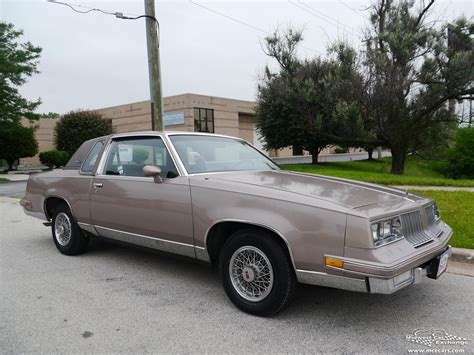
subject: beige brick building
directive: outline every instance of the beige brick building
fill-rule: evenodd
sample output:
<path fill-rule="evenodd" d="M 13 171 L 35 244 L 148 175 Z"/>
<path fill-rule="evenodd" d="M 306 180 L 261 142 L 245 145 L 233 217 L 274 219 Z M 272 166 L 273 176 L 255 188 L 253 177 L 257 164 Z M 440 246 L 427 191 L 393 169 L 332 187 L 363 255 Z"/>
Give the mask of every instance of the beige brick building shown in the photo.
<path fill-rule="evenodd" d="M 43 118 L 38 121 L 31 123 L 25 119 L 22 120 L 22 124 L 25 126 L 38 126 L 35 132 L 35 136 L 38 143 L 38 148 L 39 152 L 55 149 L 54 140 L 54 129 L 58 120 L 59 119 L 53 118 Z M 38 155 L 30 158 L 26 158 L 20 159 L 20 165 L 36 165 L 40 164 Z"/>
<path fill-rule="evenodd" d="M 182 131 L 200 131 L 240 137 L 262 149 L 262 142 L 258 137 L 255 127 L 255 102 L 188 93 L 164 98 L 165 130 Z M 124 132 L 152 130 L 150 100 L 140 102 L 98 109 L 96 111 L 100 112 L 105 118 L 110 121 L 114 132 Z M 271 156 L 282 152 L 270 152 Z"/>
<path fill-rule="evenodd" d="M 259 136 L 255 127 L 256 118 L 255 107 L 255 102 L 188 93 L 164 98 L 164 114 L 165 130 L 172 131 L 200 131 L 228 135 L 243 138 L 263 151 L 263 141 Z M 127 104 L 95 109 L 111 124 L 113 132 L 119 133 L 123 132 L 144 131 L 152 129 L 150 100 Z M 43 119 L 34 123 L 38 128 L 35 134 L 39 144 L 39 152 L 54 149 L 54 128 L 58 119 Z M 292 155 L 292 148 L 273 150 L 266 152 L 273 157 L 287 157 Z M 40 163 L 38 156 L 22 159 L 20 165 L 35 165 Z M 334 147 L 323 150 L 322 155 L 334 153 Z M 28 121 L 24 119 L 23 125 L 31 125 Z"/>

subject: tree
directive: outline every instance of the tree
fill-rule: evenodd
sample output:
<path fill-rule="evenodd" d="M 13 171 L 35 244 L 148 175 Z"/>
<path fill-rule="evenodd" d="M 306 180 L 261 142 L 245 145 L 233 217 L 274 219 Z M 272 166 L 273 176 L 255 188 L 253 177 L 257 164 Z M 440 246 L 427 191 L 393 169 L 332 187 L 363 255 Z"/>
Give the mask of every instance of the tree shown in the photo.
<path fill-rule="evenodd" d="M 62 117 L 57 123 L 55 129 L 55 141 L 57 149 L 65 151 L 71 156 L 79 147 L 84 141 L 101 136 L 107 135 L 112 133 L 110 125 L 103 119 L 101 114 L 93 111 L 85 111 L 80 110 L 76 111 L 72 111 L 62 116 Z"/>
<path fill-rule="evenodd" d="M 470 179 L 474 179 L 474 127 L 467 127 L 465 128 L 461 128 L 457 131 L 455 143 L 454 147 L 448 151 L 447 155 L 448 155 L 446 170 L 447 175 L 457 179 L 465 178 Z"/>
<path fill-rule="evenodd" d="M 14 163 L 20 158 L 34 156 L 38 151 L 38 145 L 34 135 L 35 128 L 31 127 L 25 127 L 15 122 L 0 120 L 0 159 L 4 159 L 7 163 L 10 171 L 14 168 Z"/>
<path fill-rule="evenodd" d="M 449 25 L 444 25 L 438 28 L 428 19 L 434 0 L 422 3 L 420 9 L 415 9 L 415 2 L 408 0 L 378 0 L 373 7 L 371 15 L 371 27 L 366 37 L 367 48 L 364 63 L 368 73 L 367 78 L 370 110 L 376 119 L 376 135 L 392 152 L 392 164 L 391 173 L 403 175 L 406 158 L 409 152 L 420 150 L 430 135 L 436 135 L 434 131 L 444 129 L 443 123 L 448 124 L 456 120 L 455 116 L 446 113 L 446 105 L 449 100 L 461 100 L 474 93 L 474 89 L 471 84 L 474 80 L 474 57 L 473 44 L 474 24 L 465 19 L 460 19 Z M 465 45 L 454 50 L 448 47 L 448 26 L 454 33 L 461 34 Z"/>
<path fill-rule="evenodd" d="M 18 42 L 19 38 L 24 33 L 20 30 L 14 30 L 14 26 L 0 21 L 0 158 L 6 159 L 10 171 L 17 159 L 35 155 L 38 149 L 37 143 L 34 134 L 35 127 L 23 127 L 20 122 L 22 118 L 26 118 L 32 121 L 38 119 L 38 115 L 34 113 L 35 109 L 40 105 L 40 100 L 30 101 L 20 95 L 17 88 L 26 82 L 27 78 L 38 72 L 37 67 L 41 51 L 41 48 L 33 46 L 30 42 L 22 43 Z"/>
<path fill-rule="evenodd" d="M 50 112 L 46 113 L 43 113 L 39 114 L 39 117 L 42 119 L 56 119 L 60 117 L 60 115 L 58 113 L 54 112 Z"/>
<path fill-rule="evenodd" d="M 27 78 L 38 72 L 37 68 L 42 48 L 33 46 L 30 42 L 22 43 L 17 42 L 19 38 L 24 32 L 20 30 L 14 30 L 14 25 L 3 22 L 0 22 L 0 121 L 10 121 L 19 123 L 22 118 L 26 118 L 30 120 L 34 120 L 38 119 L 38 115 L 33 112 L 41 103 L 40 99 L 34 101 L 30 101 L 20 95 L 17 88 L 25 83 Z"/>
<path fill-rule="evenodd" d="M 296 48 L 302 37 L 301 32 L 290 30 L 282 34 L 277 32 L 266 38 L 266 53 L 279 63 L 279 71 L 273 74 L 267 66 L 264 75 L 258 86 L 257 103 L 257 128 L 266 141 L 266 148 L 278 149 L 291 146 L 308 150 L 312 156 L 313 165 L 318 162 L 318 156 L 322 149 L 330 144 L 340 144 L 352 141 L 364 142 L 368 139 L 363 127 L 362 108 L 358 96 L 362 90 L 363 78 L 355 69 L 355 52 L 345 45 L 339 44 L 330 50 L 334 57 L 327 59 L 318 58 L 301 61 L 296 57 Z"/>

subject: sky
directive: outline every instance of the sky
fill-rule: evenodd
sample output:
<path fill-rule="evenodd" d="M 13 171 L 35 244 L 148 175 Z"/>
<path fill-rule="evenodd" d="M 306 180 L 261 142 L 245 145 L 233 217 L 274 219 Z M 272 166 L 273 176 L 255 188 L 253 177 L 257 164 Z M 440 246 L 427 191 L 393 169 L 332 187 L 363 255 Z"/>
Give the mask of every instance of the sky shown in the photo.
<path fill-rule="evenodd" d="M 160 23 L 160 49 L 163 90 L 164 96 L 192 93 L 248 100 L 255 100 L 258 79 L 266 65 L 275 66 L 274 62 L 263 53 L 262 46 L 265 36 L 277 28 L 298 28 L 303 30 L 304 40 L 297 52 L 301 58 L 323 55 L 330 41 L 343 39 L 358 47 L 361 42 L 361 33 L 368 24 L 368 14 L 363 9 L 371 5 L 370 1 L 339 0 L 325 1 L 296 0 L 284 1 L 164 1 L 156 0 L 156 15 Z M 10 22 L 25 32 L 22 41 L 30 41 L 43 49 L 39 66 L 40 74 L 33 75 L 19 91 L 30 100 L 40 97 L 43 102 L 37 112 L 56 112 L 61 114 L 75 109 L 95 109 L 141 101 L 149 99 L 148 67 L 144 19 L 136 20 L 123 20 L 97 12 L 79 14 L 67 7 L 42 0 L 0 0 L 0 21 Z M 76 9 L 96 8 L 133 15 L 144 14 L 144 0 L 114 1 L 62 0 L 67 3 L 84 6 Z M 446 22 L 462 15 L 474 17 L 474 1 L 437 0 L 433 15 Z"/>

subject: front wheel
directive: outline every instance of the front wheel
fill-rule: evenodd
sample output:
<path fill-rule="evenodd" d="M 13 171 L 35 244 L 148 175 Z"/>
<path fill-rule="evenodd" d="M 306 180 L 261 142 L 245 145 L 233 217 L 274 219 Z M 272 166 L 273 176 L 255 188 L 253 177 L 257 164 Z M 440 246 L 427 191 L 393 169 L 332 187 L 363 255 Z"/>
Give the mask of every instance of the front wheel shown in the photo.
<path fill-rule="evenodd" d="M 277 313 L 283 309 L 290 303 L 296 284 L 296 280 L 290 260 L 282 246 L 275 239 L 272 235 L 264 231 L 249 229 L 235 232 L 224 245 L 220 259 L 220 272 L 225 292 L 233 303 L 242 310 L 248 313 L 261 316 L 269 316 Z"/>
<path fill-rule="evenodd" d="M 84 234 L 75 221 L 68 207 L 64 205 L 59 205 L 54 211 L 52 221 L 52 233 L 54 242 L 58 250 L 65 255 L 77 255 L 82 253 L 86 250 L 89 239 Z"/>

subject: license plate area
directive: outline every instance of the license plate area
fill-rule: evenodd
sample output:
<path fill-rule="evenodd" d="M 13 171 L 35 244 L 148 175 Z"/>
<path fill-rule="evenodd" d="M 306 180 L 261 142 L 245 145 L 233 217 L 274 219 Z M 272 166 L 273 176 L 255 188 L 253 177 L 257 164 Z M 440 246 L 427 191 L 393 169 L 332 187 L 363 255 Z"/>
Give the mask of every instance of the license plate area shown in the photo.
<path fill-rule="evenodd" d="M 446 250 L 444 253 L 436 257 L 432 260 L 429 273 L 427 275 L 428 277 L 433 279 L 437 279 L 446 271 L 448 264 L 450 254 L 450 250 Z"/>

